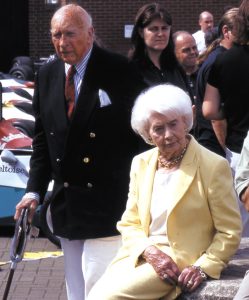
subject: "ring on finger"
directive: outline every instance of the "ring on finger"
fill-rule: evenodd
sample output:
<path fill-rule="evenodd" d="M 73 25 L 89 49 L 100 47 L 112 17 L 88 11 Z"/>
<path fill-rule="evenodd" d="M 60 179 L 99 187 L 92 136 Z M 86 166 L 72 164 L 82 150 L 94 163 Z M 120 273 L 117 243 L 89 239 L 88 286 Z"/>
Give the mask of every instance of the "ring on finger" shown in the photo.
<path fill-rule="evenodd" d="M 190 280 L 187 282 L 187 286 L 192 286 L 194 282 L 191 280 Z"/>
<path fill-rule="evenodd" d="M 164 280 L 167 280 L 169 276 L 167 275 L 169 274 L 164 274 L 163 277 Z"/>

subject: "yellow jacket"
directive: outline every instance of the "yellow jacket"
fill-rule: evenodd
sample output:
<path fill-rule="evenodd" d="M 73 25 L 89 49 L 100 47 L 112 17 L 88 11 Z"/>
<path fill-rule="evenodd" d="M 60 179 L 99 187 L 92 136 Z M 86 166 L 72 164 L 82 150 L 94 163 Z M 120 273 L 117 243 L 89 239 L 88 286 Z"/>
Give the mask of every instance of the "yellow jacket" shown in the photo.
<path fill-rule="evenodd" d="M 232 176 L 228 162 L 223 158 L 200 146 L 192 136 L 189 146 L 180 166 L 180 178 L 168 200 L 171 204 L 167 213 L 167 229 L 169 246 L 166 251 L 176 263 L 180 269 L 193 264 L 201 267 L 210 277 L 218 279 L 222 270 L 236 250 L 240 242 L 241 228 L 241 220 L 233 185 Z M 139 261 L 139 257 L 144 249 L 152 243 L 148 238 L 150 219 L 150 204 L 153 186 L 153 181 L 157 165 L 158 149 L 154 148 L 139 155 L 133 159 L 130 176 L 130 190 L 126 209 L 116 228 L 122 233 L 123 244 L 114 261 L 129 257 L 133 259 L 135 266 Z"/>

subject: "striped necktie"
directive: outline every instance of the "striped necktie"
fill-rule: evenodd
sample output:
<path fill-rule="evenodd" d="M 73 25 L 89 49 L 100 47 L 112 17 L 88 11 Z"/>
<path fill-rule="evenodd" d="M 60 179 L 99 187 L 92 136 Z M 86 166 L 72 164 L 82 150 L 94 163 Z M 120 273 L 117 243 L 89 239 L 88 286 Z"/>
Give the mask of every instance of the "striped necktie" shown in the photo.
<path fill-rule="evenodd" d="M 74 76 L 76 72 L 76 71 L 75 67 L 72 65 L 69 69 L 66 77 L 65 88 L 65 94 L 67 106 L 67 113 L 69 120 L 73 112 L 75 104 L 75 95 Z"/>

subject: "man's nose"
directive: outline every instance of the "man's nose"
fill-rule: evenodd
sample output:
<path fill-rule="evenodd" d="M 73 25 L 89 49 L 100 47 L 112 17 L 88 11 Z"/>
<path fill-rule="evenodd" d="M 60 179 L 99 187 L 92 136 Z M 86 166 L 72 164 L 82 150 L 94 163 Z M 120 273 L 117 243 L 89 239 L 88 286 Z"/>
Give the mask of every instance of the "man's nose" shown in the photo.
<path fill-rule="evenodd" d="M 62 45 L 66 43 L 67 42 L 67 38 L 66 35 L 62 34 L 60 37 L 59 41 L 60 45 Z"/>

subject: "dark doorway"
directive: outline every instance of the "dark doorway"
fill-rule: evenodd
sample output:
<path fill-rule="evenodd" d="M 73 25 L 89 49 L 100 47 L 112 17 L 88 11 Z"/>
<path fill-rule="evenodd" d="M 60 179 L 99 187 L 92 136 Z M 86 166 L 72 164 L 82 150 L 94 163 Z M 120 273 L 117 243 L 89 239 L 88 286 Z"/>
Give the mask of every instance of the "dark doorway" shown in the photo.
<path fill-rule="evenodd" d="M 1 1 L 0 18 L 0 50 L 0 72 L 7 73 L 10 68 L 12 59 L 17 56 L 29 56 L 29 37 L 28 30 L 29 32 L 28 23 L 28 0 L 9 0 L 7 1 Z"/>

